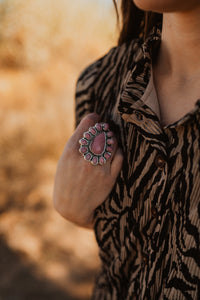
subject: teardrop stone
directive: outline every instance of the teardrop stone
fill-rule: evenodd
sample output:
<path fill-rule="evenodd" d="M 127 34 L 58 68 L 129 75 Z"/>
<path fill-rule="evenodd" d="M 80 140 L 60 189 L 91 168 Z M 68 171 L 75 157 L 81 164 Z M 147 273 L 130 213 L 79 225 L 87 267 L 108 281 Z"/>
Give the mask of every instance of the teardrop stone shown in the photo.
<path fill-rule="evenodd" d="M 93 127 L 92 126 L 89 130 L 91 134 L 92 133 L 94 135 L 97 133 L 95 128 Z"/>
<path fill-rule="evenodd" d="M 98 155 L 102 154 L 105 148 L 106 139 L 105 134 L 103 131 L 102 133 L 98 134 L 93 140 L 91 144 L 90 148 L 92 152 L 93 153 L 97 155 Z"/>
<path fill-rule="evenodd" d="M 80 140 L 80 144 L 85 145 L 89 144 L 88 143 L 88 141 L 83 138 Z"/>
<path fill-rule="evenodd" d="M 86 147 L 81 147 L 80 150 L 81 153 L 85 154 L 88 150 Z"/>
<path fill-rule="evenodd" d="M 111 131 L 107 132 L 107 137 L 111 137 L 115 134 Z"/>
<path fill-rule="evenodd" d="M 88 153 L 84 156 L 85 160 L 89 161 L 91 159 L 92 155 L 89 153 Z"/>
<path fill-rule="evenodd" d="M 85 132 L 83 136 L 87 139 L 90 140 L 92 136 L 91 135 L 89 132 Z"/>
<path fill-rule="evenodd" d="M 98 157 L 94 156 L 91 162 L 92 162 L 93 165 L 97 165 L 98 163 Z"/>
<path fill-rule="evenodd" d="M 113 148 L 111 146 L 107 146 L 106 149 L 107 150 L 105 151 L 112 152 Z"/>
<path fill-rule="evenodd" d="M 99 164 L 101 165 L 105 164 L 106 160 L 102 155 L 99 159 Z"/>
<path fill-rule="evenodd" d="M 100 123 L 96 123 L 95 126 L 98 131 L 102 131 L 102 125 Z"/>
<path fill-rule="evenodd" d="M 105 153 L 104 156 L 107 160 L 108 159 L 112 156 L 108 153 Z"/>
<path fill-rule="evenodd" d="M 103 125 L 103 129 L 106 131 L 108 131 L 109 128 L 109 124 L 108 123 L 104 123 Z"/>

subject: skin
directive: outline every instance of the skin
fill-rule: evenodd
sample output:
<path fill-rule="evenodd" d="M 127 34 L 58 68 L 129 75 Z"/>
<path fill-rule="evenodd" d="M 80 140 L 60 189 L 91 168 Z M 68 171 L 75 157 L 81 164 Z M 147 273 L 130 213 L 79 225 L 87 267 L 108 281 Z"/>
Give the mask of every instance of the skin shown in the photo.
<path fill-rule="evenodd" d="M 161 45 L 157 60 L 153 66 L 153 72 L 154 82 L 160 106 L 161 116 L 161 125 L 167 125 L 178 120 L 191 110 L 200 95 L 200 60 L 199 56 L 200 50 L 200 1 L 198 0 L 145 0 L 134 0 L 135 4 L 142 9 L 147 10 L 151 10 L 156 12 L 163 13 L 163 24 Z"/>
<path fill-rule="evenodd" d="M 191 9 L 193 9 L 200 4 L 198 0 L 153 0 L 133 0 L 133 1 L 137 7 L 138 6 L 141 9 L 147 11 L 151 11 L 160 13 L 171 12 L 179 12 L 188 11 Z"/>
<path fill-rule="evenodd" d="M 94 211 L 108 196 L 115 183 L 117 177 L 122 167 L 123 157 L 121 150 L 118 148 L 116 139 L 114 137 L 114 145 L 111 158 L 102 166 L 94 166 L 89 162 L 84 160 L 82 156 L 79 152 L 79 141 L 82 137 L 84 132 L 94 125 L 99 121 L 99 116 L 94 113 L 88 115 L 83 119 L 66 145 L 58 163 L 55 179 L 53 199 L 55 209 L 66 219 L 82 227 L 91 228 L 93 227 L 93 217 Z"/>

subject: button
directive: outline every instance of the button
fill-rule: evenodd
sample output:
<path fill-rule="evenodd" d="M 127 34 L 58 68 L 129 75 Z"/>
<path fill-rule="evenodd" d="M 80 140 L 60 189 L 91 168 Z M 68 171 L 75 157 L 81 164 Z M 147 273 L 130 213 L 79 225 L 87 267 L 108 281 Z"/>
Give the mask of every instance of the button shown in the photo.
<path fill-rule="evenodd" d="M 156 207 L 154 206 L 151 207 L 151 212 L 153 217 L 156 218 L 158 213 Z"/>
<path fill-rule="evenodd" d="M 166 163 L 164 159 L 161 155 L 157 155 L 155 159 L 156 166 L 160 169 L 163 169 L 165 165 L 165 163 Z"/>
<path fill-rule="evenodd" d="M 142 119 L 143 121 L 143 117 L 141 113 L 136 111 L 135 113 L 137 120 L 141 121 Z"/>
<path fill-rule="evenodd" d="M 148 261 L 147 255 L 143 254 L 142 259 L 143 265 L 147 265 Z"/>

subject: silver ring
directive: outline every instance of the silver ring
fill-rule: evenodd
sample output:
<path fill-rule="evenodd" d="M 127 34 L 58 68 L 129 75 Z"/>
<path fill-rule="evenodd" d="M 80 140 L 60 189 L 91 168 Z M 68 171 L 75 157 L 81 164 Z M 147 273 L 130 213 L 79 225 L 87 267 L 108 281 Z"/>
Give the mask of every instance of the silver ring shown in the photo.
<path fill-rule="evenodd" d="M 84 132 L 83 136 L 79 141 L 80 146 L 79 151 L 83 156 L 85 160 L 90 162 L 94 165 L 101 165 L 105 164 L 107 160 L 111 157 L 111 153 L 113 149 L 114 139 L 112 138 L 113 136 L 113 132 L 109 130 L 109 125 L 106 123 L 96 123 L 95 126 L 89 128 L 88 132 Z"/>

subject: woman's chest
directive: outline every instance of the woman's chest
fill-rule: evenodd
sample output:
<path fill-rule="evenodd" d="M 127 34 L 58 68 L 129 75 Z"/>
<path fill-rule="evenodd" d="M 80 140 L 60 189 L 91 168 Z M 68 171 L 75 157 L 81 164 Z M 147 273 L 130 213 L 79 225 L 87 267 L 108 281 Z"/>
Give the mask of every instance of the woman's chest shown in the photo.
<path fill-rule="evenodd" d="M 170 95 L 164 94 L 166 95 L 162 95 L 159 97 L 160 117 L 160 122 L 162 127 L 167 126 L 174 123 L 178 121 L 193 110 L 196 102 L 194 99 L 197 100 L 197 98 L 193 98 L 189 96 L 182 97 L 179 95 L 174 95 L 168 94 Z"/>

